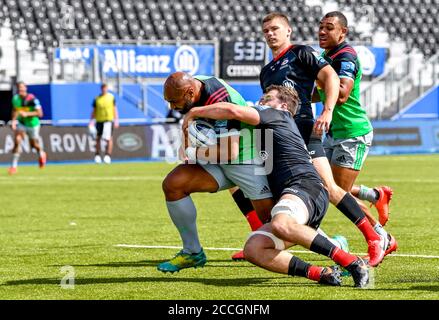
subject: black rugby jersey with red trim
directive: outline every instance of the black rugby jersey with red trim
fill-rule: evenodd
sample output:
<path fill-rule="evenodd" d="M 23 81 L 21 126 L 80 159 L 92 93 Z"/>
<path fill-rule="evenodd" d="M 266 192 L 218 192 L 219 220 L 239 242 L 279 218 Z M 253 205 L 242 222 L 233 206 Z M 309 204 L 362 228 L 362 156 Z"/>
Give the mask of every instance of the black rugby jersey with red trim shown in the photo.
<path fill-rule="evenodd" d="M 265 92 L 270 85 L 282 85 L 288 87 L 293 87 L 298 92 L 299 98 L 299 107 L 295 118 L 313 118 L 311 106 L 312 96 L 315 81 L 320 70 L 329 64 L 311 47 L 303 45 L 293 45 L 282 52 L 269 63 L 262 68 L 260 75 L 260 82 L 262 90 Z"/>

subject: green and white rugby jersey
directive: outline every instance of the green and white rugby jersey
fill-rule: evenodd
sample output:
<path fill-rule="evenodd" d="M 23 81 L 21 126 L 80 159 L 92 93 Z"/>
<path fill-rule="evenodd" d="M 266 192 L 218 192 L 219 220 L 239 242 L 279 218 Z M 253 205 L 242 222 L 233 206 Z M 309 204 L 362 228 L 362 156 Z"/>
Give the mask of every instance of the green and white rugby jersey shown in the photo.
<path fill-rule="evenodd" d="M 255 159 L 258 154 L 256 150 L 256 142 L 253 134 L 255 127 L 236 120 L 218 120 L 204 119 L 213 124 L 218 134 L 224 133 L 229 135 L 238 134 L 240 135 L 239 144 L 239 153 L 238 157 L 232 164 L 242 163 L 244 162 L 248 163 L 251 160 Z M 244 98 L 234 89 L 223 80 L 215 77 L 203 76 L 199 75 L 194 77 L 204 84 L 204 89 L 201 94 L 200 100 L 198 103 L 199 106 L 209 105 L 219 102 L 227 102 L 246 107 L 248 107 Z"/>

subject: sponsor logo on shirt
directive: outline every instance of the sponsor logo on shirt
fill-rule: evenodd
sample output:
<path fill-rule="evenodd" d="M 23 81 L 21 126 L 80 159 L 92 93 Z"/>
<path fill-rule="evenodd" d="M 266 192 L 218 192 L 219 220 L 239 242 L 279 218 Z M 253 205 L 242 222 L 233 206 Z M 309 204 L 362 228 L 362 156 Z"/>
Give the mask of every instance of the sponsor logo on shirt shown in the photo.
<path fill-rule="evenodd" d="M 349 77 L 354 78 L 355 65 L 353 62 L 349 61 L 342 61 L 341 64 L 340 76 L 345 76 Z"/>
<path fill-rule="evenodd" d="M 288 80 L 284 80 L 282 84 L 283 86 L 291 88 L 295 88 L 295 82 L 293 80 L 289 79 Z"/>

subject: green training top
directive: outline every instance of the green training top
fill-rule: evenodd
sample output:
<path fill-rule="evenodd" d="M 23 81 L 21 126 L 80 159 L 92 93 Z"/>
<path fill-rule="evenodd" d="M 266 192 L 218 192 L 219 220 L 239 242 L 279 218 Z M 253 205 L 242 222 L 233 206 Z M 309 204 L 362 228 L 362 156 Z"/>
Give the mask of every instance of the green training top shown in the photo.
<path fill-rule="evenodd" d="M 21 95 L 15 94 L 12 100 L 13 109 L 17 111 L 21 111 L 32 112 L 41 107 L 39 100 L 35 96 L 31 94 L 27 94 L 27 95 L 24 99 L 19 96 Z M 35 116 L 28 117 L 24 117 L 18 116 L 17 119 L 19 123 L 27 127 L 35 127 L 40 125 L 39 117 Z"/>
<path fill-rule="evenodd" d="M 327 52 L 323 52 L 322 55 L 327 62 L 334 68 L 340 78 L 348 78 L 354 81 L 353 87 L 347 101 L 343 104 L 335 107 L 329 133 L 335 139 L 346 139 L 361 136 L 371 132 L 373 128 L 367 116 L 366 111 L 362 108 L 360 100 L 360 83 L 362 76 L 362 68 L 356 52 L 352 47 L 345 42 L 343 42 L 335 48 Z M 322 88 L 317 88 L 322 101 L 325 101 L 326 97 Z"/>

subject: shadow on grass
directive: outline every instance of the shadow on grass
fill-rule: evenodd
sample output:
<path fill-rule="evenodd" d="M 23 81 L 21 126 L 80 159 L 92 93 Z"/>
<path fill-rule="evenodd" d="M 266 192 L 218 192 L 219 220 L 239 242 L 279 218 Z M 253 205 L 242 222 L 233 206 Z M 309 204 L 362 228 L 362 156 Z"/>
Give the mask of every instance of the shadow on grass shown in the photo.
<path fill-rule="evenodd" d="M 435 285 L 431 286 L 414 286 L 409 289 L 411 290 L 421 290 L 426 291 L 439 292 L 439 285 Z"/>
<path fill-rule="evenodd" d="M 437 277 L 434 277 L 430 278 L 424 278 L 406 279 L 408 278 L 402 279 L 394 279 L 385 281 L 386 283 L 399 284 L 412 284 L 425 283 L 429 283 L 433 286 L 437 286 L 437 285 L 439 282 L 439 278 Z"/>
<path fill-rule="evenodd" d="M 166 277 L 125 277 L 103 278 L 75 278 L 75 285 L 105 284 L 126 283 L 131 283 L 135 282 L 142 283 L 154 282 L 159 283 L 197 283 L 221 287 L 234 287 L 257 286 L 265 286 L 264 283 L 269 287 L 277 285 L 274 283 L 269 283 L 273 280 L 279 278 L 236 278 L 232 279 L 228 278 L 179 278 L 175 275 L 170 275 Z M 60 285 L 60 279 L 48 278 L 38 278 L 34 279 L 16 280 L 4 282 L 1 286 L 37 285 Z"/>
<path fill-rule="evenodd" d="M 116 262 L 110 262 L 99 264 L 70 264 L 71 266 L 76 267 L 154 267 L 161 263 L 167 260 L 144 260 L 138 261 Z M 208 267 L 254 267 L 245 261 L 233 261 L 230 259 L 208 259 Z M 55 267 L 61 267 L 65 265 L 49 265 Z M 226 264 L 219 264 L 221 263 L 228 263 Z"/>
<path fill-rule="evenodd" d="M 439 292 L 439 285 L 430 285 L 421 286 L 423 285 L 419 286 L 413 286 L 405 288 L 374 288 L 373 291 L 416 291 L 424 291 Z"/>

